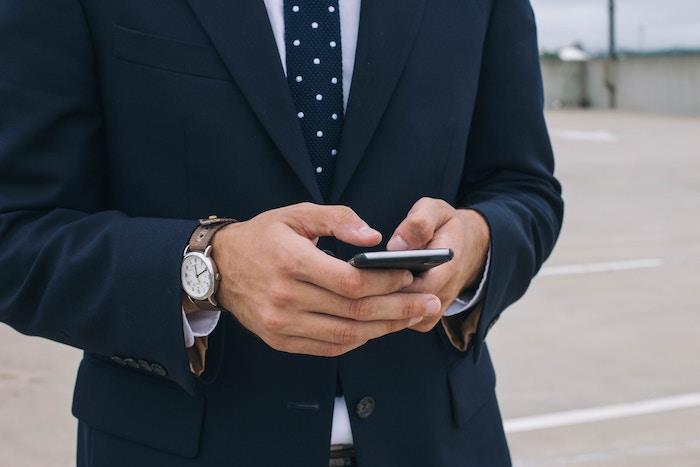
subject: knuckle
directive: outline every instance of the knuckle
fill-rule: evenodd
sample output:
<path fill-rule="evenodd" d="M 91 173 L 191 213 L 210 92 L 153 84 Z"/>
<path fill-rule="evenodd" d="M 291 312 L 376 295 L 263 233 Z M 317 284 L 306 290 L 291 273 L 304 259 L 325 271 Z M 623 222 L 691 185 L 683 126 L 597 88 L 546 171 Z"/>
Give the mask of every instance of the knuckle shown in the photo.
<path fill-rule="evenodd" d="M 347 296 L 353 298 L 361 298 L 362 293 L 364 286 L 364 280 L 362 274 L 358 271 L 354 270 L 340 277 L 340 287 L 343 293 Z"/>
<path fill-rule="evenodd" d="M 291 293 L 288 288 L 283 285 L 279 284 L 271 285 L 268 291 L 269 297 L 271 302 L 276 306 L 283 306 L 291 301 Z"/>
<path fill-rule="evenodd" d="M 274 249 L 274 259 L 276 264 L 281 270 L 285 272 L 291 269 L 294 265 L 295 260 L 294 253 L 295 255 L 294 249 L 285 245 L 280 245 L 283 247 Z"/>
<path fill-rule="evenodd" d="M 432 230 L 430 222 L 426 216 L 420 215 L 416 215 L 412 220 L 409 226 L 412 234 L 416 237 L 420 239 L 425 239 L 429 238 L 432 234 Z"/>
<path fill-rule="evenodd" d="M 392 273 L 390 284 L 389 283 L 388 287 L 392 292 L 397 291 L 405 287 L 406 281 L 407 276 L 411 274 L 405 271 L 398 271 Z"/>
<path fill-rule="evenodd" d="M 290 217 L 288 218 L 295 219 L 303 219 L 307 217 L 313 210 L 315 206 L 312 202 L 301 202 L 284 208 L 278 208 Z"/>
<path fill-rule="evenodd" d="M 284 248 L 272 248 L 269 250 L 270 256 L 270 263 L 275 267 L 283 272 L 284 272 L 285 268 L 285 264 L 287 259 L 287 255 Z M 271 233 L 277 233 L 275 232 L 267 232 L 268 234 Z"/>
<path fill-rule="evenodd" d="M 294 267 L 290 258 L 284 255 L 280 255 L 277 260 L 277 264 L 281 272 L 286 276 L 290 275 L 292 272 Z"/>
<path fill-rule="evenodd" d="M 300 254 L 296 251 L 293 250 L 289 251 L 285 251 L 283 255 L 280 256 L 279 261 L 279 265 L 281 269 L 285 274 L 290 275 L 298 272 L 303 264 L 303 260 Z"/>
<path fill-rule="evenodd" d="M 283 329 L 285 325 L 285 321 L 283 317 L 279 314 L 275 312 L 267 312 L 262 314 L 261 318 L 264 328 L 273 333 L 277 333 Z"/>
<path fill-rule="evenodd" d="M 314 209 L 315 205 L 313 203 L 309 202 L 302 202 L 294 205 L 290 207 L 292 211 L 299 214 L 300 215 L 304 215 L 310 212 Z"/>
<path fill-rule="evenodd" d="M 282 338 L 272 335 L 271 336 L 267 336 L 264 340 L 268 345 L 270 347 L 274 350 L 279 351 L 285 351 L 284 341 Z"/>
<path fill-rule="evenodd" d="M 345 349 L 344 347 L 340 345 L 328 344 L 322 349 L 322 351 L 325 356 L 332 357 L 337 357 L 345 353 Z"/>
<path fill-rule="evenodd" d="M 340 325 L 332 328 L 332 337 L 335 342 L 342 345 L 346 345 L 354 343 L 357 339 L 357 331 L 351 326 L 344 325 Z"/>
<path fill-rule="evenodd" d="M 369 312 L 367 302 L 364 300 L 359 299 L 357 300 L 352 300 L 349 302 L 348 311 L 349 317 L 356 320 L 365 320 Z"/>
<path fill-rule="evenodd" d="M 335 207 L 334 212 L 334 221 L 339 224 L 346 223 L 355 219 L 356 215 L 354 211 L 350 207 L 341 205 Z"/>
<path fill-rule="evenodd" d="M 401 318 L 406 319 L 410 318 L 417 314 L 419 310 L 419 306 L 417 304 L 416 300 L 410 297 L 408 297 L 401 308 Z"/>
<path fill-rule="evenodd" d="M 388 321 L 384 327 L 384 331 L 383 334 L 388 334 L 396 332 L 406 328 L 405 322 L 397 320 L 391 320 L 393 321 Z"/>
<path fill-rule="evenodd" d="M 446 201 L 442 199 L 438 199 L 437 202 L 437 203 L 441 209 L 450 210 L 454 209 L 452 205 Z"/>

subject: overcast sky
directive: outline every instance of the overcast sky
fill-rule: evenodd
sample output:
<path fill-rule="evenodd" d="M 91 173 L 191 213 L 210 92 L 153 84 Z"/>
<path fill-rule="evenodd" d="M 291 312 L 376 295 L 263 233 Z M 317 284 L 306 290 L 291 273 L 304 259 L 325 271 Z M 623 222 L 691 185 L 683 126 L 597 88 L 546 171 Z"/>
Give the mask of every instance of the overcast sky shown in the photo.
<path fill-rule="evenodd" d="M 618 43 L 621 48 L 637 50 L 651 50 L 676 47 L 687 47 L 700 48 L 700 0 L 617 0 Z M 590 51 L 599 51 L 607 48 L 607 8 L 608 0 L 531 0 L 538 22 L 541 49 L 553 50 L 580 40 Z"/>

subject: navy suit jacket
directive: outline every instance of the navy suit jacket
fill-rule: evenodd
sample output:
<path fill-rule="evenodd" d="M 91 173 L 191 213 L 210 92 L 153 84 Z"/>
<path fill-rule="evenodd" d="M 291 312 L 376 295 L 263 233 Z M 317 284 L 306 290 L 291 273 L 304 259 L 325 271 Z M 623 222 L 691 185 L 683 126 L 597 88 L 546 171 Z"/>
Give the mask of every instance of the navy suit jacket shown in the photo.
<path fill-rule="evenodd" d="M 326 201 L 319 192 L 262 0 L 0 0 L 0 320 L 21 332 L 51 339 L 86 351 L 78 373 L 73 411 L 80 421 L 78 458 L 80 466 L 264 466 L 320 467 L 327 466 L 332 407 L 338 376 L 351 411 L 360 398 L 373 396 L 376 407 L 369 418 L 350 417 L 360 466 L 500 466 L 510 462 L 494 392 L 495 378 L 484 338 L 503 310 L 521 296 L 554 245 L 562 219 L 562 202 L 542 110 L 543 101 L 534 19 L 528 0 L 363 0 L 355 68 L 332 193 Z M 407 330 L 380 338 L 336 359 L 295 355 L 274 351 L 226 314 L 212 337 L 207 370 L 200 379 L 190 373 L 183 343 L 179 270 L 183 249 L 199 218 L 209 214 L 246 219 L 266 210 L 303 201 L 346 204 L 388 238 L 415 201 L 424 196 L 444 199 L 455 206 L 476 208 L 487 220 L 493 237 L 489 279 L 477 333 L 467 353 L 452 348 L 441 326 L 426 334 Z M 328 247 L 348 259 L 356 249 L 331 240 Z"/>

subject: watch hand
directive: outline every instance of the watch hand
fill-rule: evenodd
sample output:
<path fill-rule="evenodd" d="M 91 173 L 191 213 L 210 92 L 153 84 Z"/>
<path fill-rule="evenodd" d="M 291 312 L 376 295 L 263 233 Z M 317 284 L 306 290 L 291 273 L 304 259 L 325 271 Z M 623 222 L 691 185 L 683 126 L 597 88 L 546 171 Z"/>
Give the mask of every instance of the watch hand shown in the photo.
<path fill-rule="evenodd" d="M 202 274 L 208 269 L 204 268 L 201 272 L 197 273 L 196 269 L 195 267 L 196 277 L 198 277 Z"/>

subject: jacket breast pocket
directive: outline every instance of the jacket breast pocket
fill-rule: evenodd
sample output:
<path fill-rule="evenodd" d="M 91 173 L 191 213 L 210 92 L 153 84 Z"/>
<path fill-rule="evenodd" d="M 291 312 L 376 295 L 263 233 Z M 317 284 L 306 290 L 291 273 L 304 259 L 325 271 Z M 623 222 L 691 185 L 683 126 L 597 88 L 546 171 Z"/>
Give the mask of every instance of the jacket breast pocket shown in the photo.
<path fill-rule="evenodd" d="M 230 75 L 214 48 L 207 44 L 192 43 L 159 36 L 128 28 L 117 24 L 113 24 L 112 34 L 113 44 L 113 55 L 122 60 L 167 71 L 189 75 L 221 80 L 231 80 Z"/>
<path fill-rule="evenodd" d="M 172 454 L 191 458 L 197 456 L 204 413 L 204 398 L 200 396 L 190 396 L 174 383 L 127 368 L 123 368 L 87 355 L 80 364 L 75 390 L 72 410 L 75 417 L 91 427 L 120 438 Z"/>

